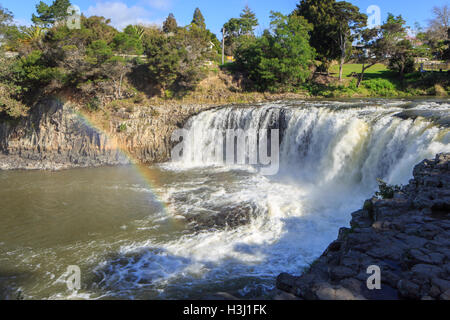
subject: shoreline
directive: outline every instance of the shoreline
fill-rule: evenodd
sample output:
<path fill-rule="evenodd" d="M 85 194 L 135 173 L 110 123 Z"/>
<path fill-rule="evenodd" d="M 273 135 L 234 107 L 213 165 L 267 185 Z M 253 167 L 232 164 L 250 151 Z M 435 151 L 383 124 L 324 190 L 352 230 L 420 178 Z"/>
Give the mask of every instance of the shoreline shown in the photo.
<path fill-rule="evenodd" d="M 373 198 L 366 201 L 362 209 L 352 213 L 351 228 L 340 228 L 338 237 L 310 267 L 307 271 L 299 276 L 282 273 L 277 277 L 276 286 L 279 290 L 306 300 L 396 300 L 400 299 L 429 300 L 450 300 L 450 234 L 450 153 L 436 155 L 435 159 L 423 161 L 414 168 L 413 179 L 390 199 Z M 369 289 L 367 283 L 373 280 L 368 278 L 373 274 L 370 266 L 377 266 L 380 270 L 380 289 Z"/>

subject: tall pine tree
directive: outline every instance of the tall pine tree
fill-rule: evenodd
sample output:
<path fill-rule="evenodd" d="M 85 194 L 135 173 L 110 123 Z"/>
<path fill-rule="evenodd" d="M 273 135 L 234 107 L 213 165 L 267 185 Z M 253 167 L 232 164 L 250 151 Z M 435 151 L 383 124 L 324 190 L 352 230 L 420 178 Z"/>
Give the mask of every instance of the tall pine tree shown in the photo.
<path fill-rule="evenodd" d="M 206 29 L 206 26 L 204 17 L 199 8 L 196 8 L 194 12 L 192 23 L 193 24 L 197 25 L 200 29 Z"/>
<path fill-rule="evenodd" d="M 177 22 L 173 14 L 171 12 L 168 17 L 166 19 L 163 24 L 163 31 L 166 33 L 172 33 L 176 32 L 178 27 Z"/>

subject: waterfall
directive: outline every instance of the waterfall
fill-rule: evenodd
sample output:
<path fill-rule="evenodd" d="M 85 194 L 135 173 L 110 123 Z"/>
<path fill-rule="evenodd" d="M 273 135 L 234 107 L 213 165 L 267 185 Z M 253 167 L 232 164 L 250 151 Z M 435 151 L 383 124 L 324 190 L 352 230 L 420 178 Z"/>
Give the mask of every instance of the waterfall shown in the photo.
<path fill-rule="evenodd" d="M 448 128 L 435 124 L 425 117 L 400 117 L 405 108 L 401 105 L 379 105 L 372 103 L 365 104 L 361 103 L 347 104 L 332 102 L 318 105 L 305 102 L 292 105 L 276 104 L 251 107 L 229 107 L 203 112 L 189 121 L 187 127 L 194 143 L 189 144 L 186 149 L 182 165 L 193 166 L 220 165 L 212 150 L 222 147 L 222 139 L 226 130 L 233 129 L 241 129 L 245 132 L 275 129 L 280 129 L 280 168 L 279 175 L 320 186 L 334 184 L 349 186 L 359 185 L 366 188 L 373 188 L 376 183 L 376 178 L 381 178 L 390 183 L 408 183 L 414 165 L 425 158 L 433 157 L 437 152 L 450 152 L 450 134 Z M 408 112 L 429 110 L 429 105 L 416 104 L 412 108 L 409 104 Z M 448 104 L 441 104 L 437 110 L 448 110 Z M 248 150 L 252 150 L 258 147 L 252 144 Z"/>
<path fill-rule="evenodd" d="M 204 295 L 204 290 L 232 292 L 246 298 L 259 297 L 273 289 L 276 276 L 282 272 L 298 274 L 318 257 L 337 236 L 339 228 L 348 226 L 353 211 L 360 209 L 364 200 L 373 195 L 377 188 L 376 178 L 381 178 L 390 183 L 406 184 L 411 177 L 414 165 L 441 152 L 450 152 L 450 133 L 446 116 L 450 108 L 447 102 L 416 102 L 381 100 L 352 102 L 282 102 L 249 106 L 230 106 L 203 112 L 188 120 L 182 140 L 187 142 L 180 158 L 159 167 L 169 173 L 172 181 L 159 191 L 168 205 L 166 218 L 187 227 L 180 236 L 166 241 L 136 243 L 122 249 L 128 264 L 113 263 L 110 267 L 112 286 L 116 285 L 115 279 L 124 274 L 136 274 L 158 286 L 176 287 L 182 297 L 196 297 Z M 223 149 L 223 140 L 226 130 L 239 130 L 246 132 L 255 132 L 259 135 L 266 130 L 279 130 L 279 170 L 276 175 L 262 175 L 255 165 L 228 164 L 214 153 Z M 247 139 L 249 146 L 244 149 L 249 157 L 258 146 L 254 139 Z M 124 290 L 139 288 L 139 284 L 125 284 Z M 149 269 L 146 265 L 156 266 Z"/>

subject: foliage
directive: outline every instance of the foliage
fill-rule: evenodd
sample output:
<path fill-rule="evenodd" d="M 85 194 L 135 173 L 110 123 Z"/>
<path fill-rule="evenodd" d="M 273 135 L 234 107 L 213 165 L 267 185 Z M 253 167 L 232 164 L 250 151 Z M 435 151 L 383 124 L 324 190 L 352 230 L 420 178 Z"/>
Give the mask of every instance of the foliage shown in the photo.
<path fill-rule="evenodd" d="M 216 54 L 211 46 L 211 39 L 212 35 L 210 31 L 203 28 L 201 12 L 195 11 L 193 23 L 186 27 L 177 29 L 175 33 L 170 35 L 162 31 L 154 31 L 146 36 L 144 40 L 144 50 L 149 60 L 148 69 L 150 77 L 159 88 L 162 95 L 166 96 L 167 89 L 174 87 L 183 90 L 192 89 L 206 75 L 205 62 L 213 60 Z"/>
<path fill-rule="evenodd" d="M 131 25 L 120 32 L 110 25 L 110 20 L 103 17 L 81 15 L 81 29 L 69 29 L 63 21 L 68 15 L 69 0 L 54 0 L 49 4 L 39 2 L 33 17 L 34 26 L 15 26 L 12 13 L 0 5 L 0 37 L 1 41 L 0 64 L 0 111 L 2 116 L 19 117 L 27 112 L 26 104 L 33 102 L 42 94 L 55 94 L 65 89 L 87 99 L 89 108 L 95 111 L 104 103 L 115 101 L 142 101 L 144 93 L 149 96 L 159 94 L 165 98 L 179 98 L 197 85 L 209 73 L 218 71 L 215 62 L 220 62 L 221 44 L 217 38 L 206 26 L 204 16 L 198 8 L 194 12 L 192 22 L 186 26 L 179 26 L 172 13 L 168 15 L 161 28 Z M 258 23 L 256 16 L 247 6 L 238 17 L 225 22 L 225 53 L 236 57 L 236 62 L 223 67 L 237 78 L 240 86 L 261 91 L 291 91 L 306 90 L 310 93 L 330 97 L 362 95 L 443 94 L 450 87 L 445 75 L 412 74 L 414 57 L 423 56 L 444 58 L 450 54 L 446 37 L 448 26 L 448 7 L 434 8 L 434 16 L 426 31 L 421 30 L 417 36 L 423 45 L 406 41 L 405 19 L 391 14 L 379 29 L 365 29 L 366 16 L 355 6 L 348 2 L 332 0 L 301 0 L 294 12 L 288 15 L 273 13 L 271 27 L 258 37 L 253 32 Z M 338 84 L 326 77 L 324 85 L 308 81 L 316 59 L 322 71 L 328 71 L 331 61 L 338 59 L 343 76 L 352 79 Z M 17 58 L 4 59 L 3 51 L 15 51 Z M 359 37 L 361 46 L 356 51 L 350 44 Z M 344 65 L 350 57 L 355 60 L 353 65 Z M 396 89 L 400 82 L 403 93 Z M 398 74 L 402 81 L 393 78 Z M 92 103 L 93 96 L 97 101 Z"/>
<path fill-rule="evenodd" d="M 11 118 L 18 118 L 27 114 L 29 108 L 21 102 L 15 98 L 14 93 L 16 88 L 9 86 L 0 83 L 0 118 L 4 115 Z"/>
<path fill-rule="evenodd" d="M 0 5 L 0 38 L 4 38 L 7 33 L 7 31 L 10 26 L 13 22 L 13 14 L 8 9 L 4 8 Z"/>
<path fill-rule="evenodd" d="M 363 27 L 365 27 L 367 23 L 367 15 L 359 13 L 359 8 L 345 1 L 341 1 L 334 4 L 336 19 L 336 31 L 334 37 L 340 51 L 340 65 L 339 80 L 342 80 L 342 73 L 343 65 L 349 52 L 347 51 L 351 50 L 353 42 L 360 33 Z"/>
<path fill-rule="evenodd" d="M 199 8 L 196 8 L 194 12 L 193 19 L 191 23 L 195 25 L 201 29 L 205 30 L 206 28 L 205 19 Z"/>
<path fill-rule="evenodd" d="M 21 37 L 21 33 L 20 28 L 14 25 L 14 17 L 12 13 L 8 9 L 4 8 L 0 5 L 0 50 L 4 49 L 9 50 L 16 47 L 18 42 Z"/>
<path fill-rule="evenodd" d="M 228 22 L 224 24 L 223 28 L 225 29 L 225 53 L 228 55 L 234 55 L 235 51 L 238 46 L 240 41 L 248 41 L 248 37 L 254 37 L 254 28 L 258 25 L 258 21 L 255 15 L 248 6 L 246 6 L 240 16 L 240 18 L 231 18 Z"/>
<path fill-rule="evenodd" d="M 271 18 L 272 33 L 267 29 L 261 37 L 250 42 L 241 44 L 237 51 L 236 57 L 236 61 L 240 68 L 245 71 L 253 82 L 258 90 L 265 90 L 276 91 L 280 89 L 291 90 L 296 86 L 306 81 L 310 74 L 309 68 L 311 63 L 314 59 L 314 51 L 308 44 L 309 37 L 308 33 L 311 29 L 311 27 L 304 18 L 293 15 L 289 16 L 285 16 L 280 13 L 273 12 Z"/>
<path fill-rule="evenodd" d="M 394 56 L 399 49 L 398 45 L 399 41 L 405 38 L 406 34 L 405 21 L 400 14 L 396 18 L 393 14 L 389 13 L 386 21 L 380 28 L 366 29 L 362 31 L 362 35 L 360 41 L 361 49 L 357 55 L 362 65 L 362 69 L 358 81 L 358 88 L 362 81 L 365 71 L 374 65 L 385 61 L 390 57 Z"/>
<path fill-rule="evenodd" d="M 335 0 L 301 0 L 293 14 L 306 18 L 305 19 L 314 26 L 313 27 L 310 32 L 310 43 L 317 53 L 317 59 L 321 62 L 320 67 L 323 71 L 328 71 L 331 61 L 336 59 L 340 56 L 340 51 L 333 36 L 336 30 Z"/>
<path fill-rule="evenodd" d="M 401 191 L 401 186 L 397 185 L 389 185 L 381 179 L 377 179 L 377 180 L 379 187 L 379 191 L 376 192 L 375 195 L 380 198 L 385 199 L 391 199 L 394 197 L 395 193 Z"/>
<path fill-rule="evenodd" d="M 51 63 L 44 58 L 42 51 L 34 50 L 27 56 L 22 57 L 16 61 L 12 68 L 13 72 L 13 76 L 17 84 L 24 88 L 24 92 L 33 92 L 38 91 L 50 83 L 53 79 L 60 79 L 62 75 L 60 71 L 57 67 L 51 65 Z"/>
<path fill-rule="evenodd" d="M 132 26 L 130 25 L 125 28 L 123 32 L 119 33 L 113 38 L 112 42 L 112 46 L 116 52 L 123 54 L 134 55 L 142 55 L 144 50 L 143 51 L 143 47 L 141 33 L 137 30 L 136 26 Z"/>
<path fill-rule="evenodd" d="M 151 62 L 148 66 L 148 69 L 150 77 L 155 82 L 160 85 L 162 90 L 164 90 L 168 87 L 173 84 L 176 79 L 176 73 L 180 58 L 180 54 L 179 50 L 170 39 L 162 34 L 159 33 L 147 38 L 144 43 L 145 49 L 145 53 Z"/>
<path fill-rule="evenodd" d="M 91 111 L 92 112 L 98 111 L 100 108 L 100 101 L 98 97 L 94 97 L 90 99 L 86 105 L 87 110 Z"/>
<path fill-rule="evenodd" d="M 423 42 L 422 46 L 422 52 L 427 52 L 427 55 L 420 55 L 423 56 L 427 56 L 439 60 L 450 60 L 450 48 L 448 36 L 448 30 L 450 26 L 449 19 L 450 21 L 450 11 L 448 5 L 444 5 L 441 7 L 434 7 L 432 11 L 433 15 L 433 18 L 429 20 L 429 24 L 427 29 L 423 31 L 420 27 L 418 28 L 417 38 Z"/>
<path fill-rule="evenodd" d="M 54 0 L 50 6 L 45 3 L 41 1 L 36 5 L 36 9 L 37 15 L 33 14 L 32 16 L 32 20 L 34 24 L 44 27 L 50 27 L 57 22 L 66 18 L 69 14 L 68 9 L 71 4 L 69 0 Z"/>
<path fill-rule="evenodd" d="M 397 72 L 402 79 L 405 73 L 410 73 L 414 71 L 415 57 L 415 53 L 412 45 L 409 40 L 401 40 L 396 44 L 389 60 L 389 69 L 396 72 Z"/>
<path fill-rule="evenodd" d="M 386 79 L 370 79 L 372 80 L 367 80 L 363 82 L 364 87 L 366 87 L 373 95 L 386 96 L 390 96 L 395 95 L 396 91 L 395 85 L 393 83 Z"/>
<path fill-rule="evenodd" d="M 127 129 L 127 124 L 125 123 L 123 123 L 119 125 L 118 130 L 120 132 L 125 132 Z"/>
<path fill-rule="evenodd" d="M 163 31 L 166 33 L 174 33 L 177 31 L 178 27 L 177 21 L 172 13 L 170 13 L 166 19 L 163 24 Z"/>

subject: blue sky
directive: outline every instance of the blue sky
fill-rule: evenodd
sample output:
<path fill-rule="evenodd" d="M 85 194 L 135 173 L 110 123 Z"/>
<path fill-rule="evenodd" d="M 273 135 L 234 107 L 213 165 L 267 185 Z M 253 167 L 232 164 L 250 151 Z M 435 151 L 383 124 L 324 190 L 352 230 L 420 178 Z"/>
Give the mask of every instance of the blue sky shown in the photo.
<path fill-rule="evenodd" d="M 208 28 L 219 36 L 221 27 L 229 18 L 237 17 L 247 3 L 256 14 L 261 26 L 256 31 L 260 33 L 269 26 L 270 21 L 269 17 L 271 10 L 289 13 L 295 8 L 299 0 L 221 0 L 99 0 L 71 0 L 72 4 L 77 4 L 85 15 L 101 15 L 112 19 L 112 24 L 120 28 L 132 23 L 145 23 L 160 24 L 170 12 L 174 13 L 179 25 L 185 25 L 191 22 L 194 9 L 198 6 L 205 17 Z M 423 27 L 427 24 L 427 20 L 431 17 L 432 6 L 440 6 L 447 4 L 449 0 L 347 0 L 358 6 L 364 14 L 370 5 L 377 5 L 381 10 L 381 14 L 383 21 L 388 12 L 402 15 L 406 20 L 408 25 L 413 26 L 415 22 L 419 22 Z M 35 6 L 40 0 L 0 0 L 0 4 L 13 12 L 18 22 L 30 24 L 31 15 L 35 10 Z M 45 0 L 47 4 L 53 0 Z"/>

